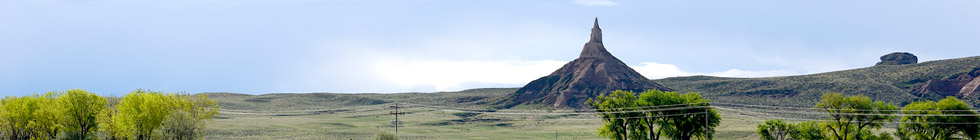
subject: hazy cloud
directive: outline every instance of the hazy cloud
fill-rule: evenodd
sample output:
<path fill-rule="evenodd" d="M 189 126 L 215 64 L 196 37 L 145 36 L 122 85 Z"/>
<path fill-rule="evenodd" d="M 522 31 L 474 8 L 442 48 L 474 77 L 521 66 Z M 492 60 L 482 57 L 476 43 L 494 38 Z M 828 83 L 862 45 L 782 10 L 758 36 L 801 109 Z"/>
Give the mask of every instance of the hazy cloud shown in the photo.
<path fill-rule="evenodd" d="M 781 76 L 798 75 L 802 73 L 787 70 L 773 70 L 753 71 L 749 71 L 737 69 L 731 69 L 724 71 L 720 72 L 700 73 L 694 72 L 690 72 L 679 69 L 676 65 L 670 64 L 663 64 L 652 62 L 645 62 L 638 66 L 633 67 L 636 71 L 640 73 L 646 77 L 652 79 L 658 79 L 670 77 L 701 75 L 724 77 L 768 77 Z"/>
<path fill-rule="evenodd" d="M 618 4 L 609 0 L 573 0 L 572 3 L 585 6 L 613 6 Z"/>
<path fill-rule="evenodd" d="M 680 69 L 674 65 L 670 64 L 662 64 L 651 62 L 645 62 L 640 64 L 642 66 L 633 67 L 636 71 L 640 73 L 646 77 L 650 79 L 657 79 L 669 77 L 685 76 L 696 75 L 695 73 L 685 72 Z"/>
<path fill-rule="evenodd" d="M 462 87 L 463 84 L 502 84 L 519 86 L 538 78 L 548 74 L 554 70 L 559 68 L 566 62 L 550 60 L 538 60 L 534 61 L 524 60 L 480 61 L 427 60 L 413 60 L 385 59 L 373 62 L 373 73 L 385 81 L 392 82 L 398 87 L 411 89 L 422 87 L 431 87 L 438 91 L 462 90 L 475 87 Z"/>

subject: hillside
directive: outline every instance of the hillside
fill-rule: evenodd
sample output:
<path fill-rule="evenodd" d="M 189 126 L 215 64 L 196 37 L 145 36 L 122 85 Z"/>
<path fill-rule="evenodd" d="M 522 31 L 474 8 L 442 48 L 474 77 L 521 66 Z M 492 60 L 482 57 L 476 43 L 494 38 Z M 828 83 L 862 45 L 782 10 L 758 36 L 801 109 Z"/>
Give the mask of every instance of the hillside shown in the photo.
<path fill-rule="evenodd" d="M 730 78 L 703 76 L 677 77 L 653 80 L 680 92 L 698 92 L 715 101 L 738 103 L 809 107 L 815 104 L 823 93 L 832 92 L 839 92 L 849 95 L 859 94 L 868 96 L 874 99 L 903 105 L 916 100 L 927 99 L 934 100 L 945 96 L 927 93 L 921 94 L 913 94 L 913 90 L 924 85 L 929 80 L 939 80 L 956 79 L 960 76 L 972 71 L 976 72 L 975 68 L 980 67 L 980 56 L 971 57 L 932 61 L 914 64 L 898 65 L 880 65 L 863 68 L 823 73 L 806 75 L 777 77 L 755 78 Z M 967 96 L 953 95 L 966 100 L 971 105 L 980 106 L 980 94 L 967 94 Z"/>
<path fill-rule="evenodd" d="M 394 102 L 413 103 L 417 103 L 421 102 L 430 105 L 457 106 L 479 104 L 485 104 L 483 99 L 492 98 L 497 98 L 514 92 L 516 88 L 482 88 L 451 92 L 421 93 L 392 93 L 388 94 L 372 93 L 351 94 L 341 93 L 278 93 L 255 95 L 232 93 L 200 93 L 207 95 L 209 98 L 217 100 L 222 109 L 239 110 L 300 110 L 323 109 L 331 109 L 360 106 L 374 105 Z"/>

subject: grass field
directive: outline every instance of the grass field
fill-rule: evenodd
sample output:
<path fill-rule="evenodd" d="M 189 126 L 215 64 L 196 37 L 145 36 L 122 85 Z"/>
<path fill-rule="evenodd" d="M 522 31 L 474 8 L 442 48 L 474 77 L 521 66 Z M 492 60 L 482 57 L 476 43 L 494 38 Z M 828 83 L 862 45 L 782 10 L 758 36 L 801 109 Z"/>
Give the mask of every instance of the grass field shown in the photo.
<path fill-rule="evenodd" d="M 210 127 L 206 138 L 215 140 L 232 139 L 369 139 L 379 132 L 395 132 L 391 122 L 395 118 L 388 113 L 395 111 L 388 106 L 397 103 L 405 107 L 399 110 L 407 113 L 399 118 L 402 122 L 398 135 L 402 139 L 556 139 L 556 131 L 558 139 L 608 139 L 597 136 L 596 131 L 602 122 L 593 114 L 569 115 L 556 115 L 548 113 L 571 112 L 558 110 L 528 110 L 514 109 L 494 110 L 495 114 L 482 111 L 490 107 L 479 102 L 487 100 L 493 100 L 516 90 L 515 88 L 499 88 L 497 89 L 477 89 L 454 92 L 423 93 L 373 94 L 342 94 L 328 93 L 251 95 L 227 93 L 208 93 L 209 97 L 217 100 L 223 108 Z M 722 124 L 716 128 L 715 139 L 759 139 L 755 132 L 758 124 L 768 119 L 785 118 L 819 119 L 820 116 L 801 116 L 797 114 L 783 114 L 765 113 L 771 109 L 733 106 L 717 103 L 718 110 L 722 116 Z M 533 115 L 502 114 L 505 112 L 537 113 Z M 889 125 L 882 131 L 893 132 L 896 125 Z M 786 120 L 790 122 L 798 122 L 793 120 Z"/>
<path fill-rule="evenodd" d="M 348 108 L 325 110 L 288 110 L 272 111 L 240 110 L 224 110 L 215 120 L 209 131 L 207 139 L 369 139 L 377 132 L 394 132 L 394 126 L 389 122 L 395 118 L 388 114 L 394 110 L 387 108 L 389 104 L 352 107 Z M 602 122 L 593 115 L 517 115 L 483 114 L 461 112 L 457 110 L 430 108 L 404 108 L 399 110 L 408 113 L 398 118 L 403 122 L 398 134 L 401 139 L 555 139 L 557 131 L 557 139 L 608 139 L 596 136 L 596 130 Z M 721 111 L 723 118 L 721 126 L 717 127 L 716 139 L 756 139 L 755 131 L 756 125 L 765 119 L 739 115 L 733 112 Z M 498 112 L 509 112 L 518 110 L 498 110 Z"/>

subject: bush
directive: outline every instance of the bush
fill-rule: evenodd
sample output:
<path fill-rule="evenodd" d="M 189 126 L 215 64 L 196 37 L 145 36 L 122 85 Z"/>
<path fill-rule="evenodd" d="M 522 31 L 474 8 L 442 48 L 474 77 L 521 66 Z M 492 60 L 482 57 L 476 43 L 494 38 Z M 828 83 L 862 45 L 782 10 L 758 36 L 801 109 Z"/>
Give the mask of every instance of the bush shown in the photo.
<path fill-rule="evenodd" d="M 378 132 L 373 139 L 376 140 L 397 140 L 398 138 L 393 134 L 385 132 Z"/>

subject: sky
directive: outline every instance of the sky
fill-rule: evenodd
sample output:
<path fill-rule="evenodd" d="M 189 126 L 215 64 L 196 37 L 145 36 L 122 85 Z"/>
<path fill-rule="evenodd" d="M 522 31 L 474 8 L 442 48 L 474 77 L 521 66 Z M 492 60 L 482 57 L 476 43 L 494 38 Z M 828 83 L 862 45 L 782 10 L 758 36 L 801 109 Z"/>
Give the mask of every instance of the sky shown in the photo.
<path fill-rule="evenodd" d="M 474 88 L 518 87 L 548 74 L 577 57 L 589 37 L 593 21 L 597 17 L 603 31 L 605 47 L 614 55 L 648 78 L 655 79 L 680 76 L 703 75 L 730 77 L 765 77 L 810 74 L 873 66 L 881 55 L 893 52 L 909 52 L 918 56 L 920 62 L 980 55 L 980 0 L 919 1 L 915 0 L 802 0 L 798 1 L 770 0 L 706 1 L 644 0 L 302 0 L 17 0 L 0 2 L 0 96 L 19 96 L 78 88 L 104 95 L 123 95 L 136 89 L 172 92 L 231 92 L 252 94 L 325 92 L 344 93 L 385 93 L 455 91 Z"/>

